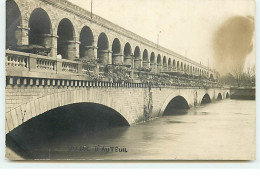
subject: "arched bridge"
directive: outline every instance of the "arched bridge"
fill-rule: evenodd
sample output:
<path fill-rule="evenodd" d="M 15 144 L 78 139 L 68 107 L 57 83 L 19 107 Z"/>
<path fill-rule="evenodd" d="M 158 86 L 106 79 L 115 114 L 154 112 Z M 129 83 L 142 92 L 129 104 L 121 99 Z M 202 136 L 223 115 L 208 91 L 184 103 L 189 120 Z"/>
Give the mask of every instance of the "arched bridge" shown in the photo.
<path fill-rule="evenodd" d="M 222 87 L 217 81 L 217 74 L 212 70 L 198 63 L 149 41 L 108 21 L 96 15 L 91 19 L 89 12 L 66 1 L 60 0 L 7 0 L 6 60 L 6 134 L 20 125 L 38 116 L 65 106 L 84 103 L 92 103 L 108 107 L 121 115 L 130 125 L 151 119 L 163 115 L 166 109 L 172 106 L 176 108 L 190 107 L 229 97 L 229 89 Z"/>
<path fill-rule="evenodd" d="M 42 86 L 43 80 L 37 79 L 31 83 L 31 79 L 23 78 L 22 82 L 14 84 L 9 82 L 15 79 L 8 78 L 8 84 L 6 87 L 6 123 L 7 133 L 27 121 L 44 113 L 63 106 L 81 103 L 94 103 L 106 106 L 114 110 L 123 116 L 130 125 L 144 121 L 153 118 L 161 116 L 164 112 L 168 104 L 176 97 L 181 96 L 187 103 L 189 107 L 197 106 L 204 102 L 219 100 L 219 98 L 224 99 L 229 96 L 229 89 L 213 88 L 207 89 L 196 87 L 192 87 L 182 88 L 174 86 L 167 86 L 150 88 L 147 84 L 137 83 L 127 83 L 123 84 L 106 82 L 74 81 L 70 81 L 70 84 L 62 85 L 63 80 L 58 81 L 51 80 Z"/>

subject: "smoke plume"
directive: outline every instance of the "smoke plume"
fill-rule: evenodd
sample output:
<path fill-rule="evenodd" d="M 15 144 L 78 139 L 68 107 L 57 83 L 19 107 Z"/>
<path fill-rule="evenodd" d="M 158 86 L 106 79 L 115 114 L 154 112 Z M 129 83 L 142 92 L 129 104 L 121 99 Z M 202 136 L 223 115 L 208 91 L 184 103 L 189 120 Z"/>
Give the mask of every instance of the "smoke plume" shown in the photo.
<path fill-rule="evenodd" d="M 252 17 L 233 16 L 223 23 L 214 35 L 213 46 L 215 61 L 215 67 L 218 72 L 222 75 L 224 75 L 228 73 L 241 72 L 244 70 L 245 60 L 247 56 L 253 49 L 254 22 L 254 18 Z"/>

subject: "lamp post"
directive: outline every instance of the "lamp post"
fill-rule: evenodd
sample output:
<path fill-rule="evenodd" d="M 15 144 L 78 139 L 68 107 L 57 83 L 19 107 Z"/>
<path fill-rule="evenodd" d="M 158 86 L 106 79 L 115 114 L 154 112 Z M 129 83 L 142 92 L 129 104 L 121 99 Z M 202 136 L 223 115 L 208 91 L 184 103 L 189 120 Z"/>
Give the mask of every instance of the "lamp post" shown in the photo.
<path fill-rule="evenodd" d="M 91 0 L 91 20 L 93 17 L 92 11 L 93 9 L 93 1 Z"/>
<path fill-rule="evenodd" d="M 157 50 L 159 47 L 159 36 L 162 31 L 159 31 L 157 35 Z"/>

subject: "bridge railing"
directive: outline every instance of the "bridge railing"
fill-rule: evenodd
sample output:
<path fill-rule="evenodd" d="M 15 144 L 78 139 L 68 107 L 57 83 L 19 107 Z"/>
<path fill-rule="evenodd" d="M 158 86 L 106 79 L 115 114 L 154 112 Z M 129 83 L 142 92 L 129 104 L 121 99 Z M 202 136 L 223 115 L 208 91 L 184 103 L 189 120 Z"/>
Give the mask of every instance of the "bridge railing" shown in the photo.
<path fill-rule="evenodd" d="M 7 50 L 6 53 L 6 67 L 10 67 L 19 68 L 29 69 L 29 65 L 30 61 L 29 62 L 30 57 L 29 54 L 20 52 L 18 52 Z"/>
<path fill-rule="evenodd" d="M 6 67 L 8 68 L 21 70 L 36 71 L 40 72 L 57 73 L 79 73 L 79 67 L 80 65 L 82 69 L 82 64 L 78 62 L 70 60 L 53 58 L 45 56 L 14 51 L 8 50 L 6 52 Z"/>
<path fill-rule="evenodd" d="M 153 87 L 166 87 L 170 86 L 193 87 L 201 87 L 205 88 L 214 87 L 219 87 L 222 85 L 215 82 L 205 79 L 198 79 L 191 75 L 187 77 L 169 75 L 161 73 L 154 73 L 147 71 L 143 71 L 132 69 L 130 71 L 126 71 L 131 75 L 128 76 L 132 77 L 126 81 L 122 81 L 118 82 L 114 80 L 109 80 L 104 78 L 104 69 L 100 73 L 97 66 L 93 65 L 92 66 L 85 63 L 70 60 L 53 58 L 45 56 L 14 51 L 8 50 L 6 52 L 6 68 L 10 73 L 14 71 L 29 71 L 42 73 L 65 74 L 69 74 L 79 76 L 83 76 L 87 77 L 89 75 L 88 72 L 96 73 L 96 75 L 102 74 L 103 78 L 101 79 L 95 77 L 95 81 L 99 81 L 104 82 L 109 81 L 113 84 L 114 83 L 119 83 L 119 88 L 121 84 L 143 84 L 145 85 L 137 85 L 137 87 L 146 87 L 145 83 L 146 84 L 149 84 Z M 70 75 L 70 79 L 72 79 Z"/>

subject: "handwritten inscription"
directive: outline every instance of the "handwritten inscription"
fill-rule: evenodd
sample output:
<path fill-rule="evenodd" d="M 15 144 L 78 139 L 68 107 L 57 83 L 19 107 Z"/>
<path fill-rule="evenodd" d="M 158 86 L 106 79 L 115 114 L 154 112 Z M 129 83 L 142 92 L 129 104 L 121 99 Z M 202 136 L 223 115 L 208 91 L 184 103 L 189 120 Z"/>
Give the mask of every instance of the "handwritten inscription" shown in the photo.
<path fill-rule="evenodd" d="M 95 146 L 69 146 L 68 149 L 69 151 L 86 152 L 95 152 L 112 153 L 114 152 L 127 153 L 128 151 L 126 147 L 121 147 L 115 146 L 117 147 L 108 146 L 104 146 L 99 145 Z"/>

